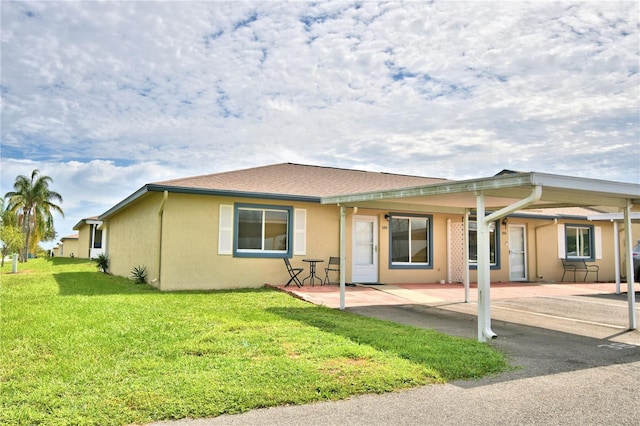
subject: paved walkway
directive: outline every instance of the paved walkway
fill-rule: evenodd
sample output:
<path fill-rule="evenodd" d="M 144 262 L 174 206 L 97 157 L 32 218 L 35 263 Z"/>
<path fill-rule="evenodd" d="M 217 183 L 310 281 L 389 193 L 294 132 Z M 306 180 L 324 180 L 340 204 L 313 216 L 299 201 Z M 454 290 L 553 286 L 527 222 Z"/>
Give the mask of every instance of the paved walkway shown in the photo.
<path fill-rule="evenodd" d="M 439 304 L 457 302 L 465 302 L 465 291 L 463 285 L 458 283 L 450 284 L 396 284 L 374 285 L 360 284 L 345 287 L 346 301 L 346 307 L 365 306 L 397 305 L 409 303 Z M 507 283 L 491 283 L 490 294 L 491 300 L 539 297 L 556 297 L 577 295 L 612 294 L 616 293 L 616 283 L 533 283 L 509 282 Z M 312 303 L 333 308 L 339 308 L 339 286 L 335 284 L 314 286 L 306 285 L 300 288 L 295 286 L 271 285 L 270 286 L 289 293 L 294 296 Z M 469 302 L 477 302 L 477 285 L 472 282 L 469 293 Z M 626 284 L 621 284 L 621 292 L 626 292 Z"/>

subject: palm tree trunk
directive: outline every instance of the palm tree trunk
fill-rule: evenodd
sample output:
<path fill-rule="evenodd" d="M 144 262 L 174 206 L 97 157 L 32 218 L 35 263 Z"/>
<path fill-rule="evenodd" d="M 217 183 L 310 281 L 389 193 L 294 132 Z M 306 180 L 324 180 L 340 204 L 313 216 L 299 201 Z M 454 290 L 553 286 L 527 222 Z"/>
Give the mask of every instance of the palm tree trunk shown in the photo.
<path fill-rule="evenodd" d="M 23 224 L 23 231 L 25 234 L 25 243 L 23 263 L 28 261 L 29 243 L 31 230 L 30 221 L 31 223 L 30 213 L 30 209 L 24 209 Z"/>

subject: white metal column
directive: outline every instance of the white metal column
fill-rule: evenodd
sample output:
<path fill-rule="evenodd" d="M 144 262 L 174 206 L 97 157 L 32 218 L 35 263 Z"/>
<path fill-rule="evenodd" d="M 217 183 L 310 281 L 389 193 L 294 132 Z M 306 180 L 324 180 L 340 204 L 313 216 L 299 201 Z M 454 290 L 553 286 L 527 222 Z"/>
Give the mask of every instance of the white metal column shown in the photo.
<path fill-rule="evenodd" d="M 491 339 L 497 336 L 491 329 L 490 296 L 490 252 L 489 225 L 485 218 L 485 200 L 483 191 L 476 192 L 477 214 L 477 264 L 478 298 L 478 341 L 485 342 L 487 338 Z"/>
<path fill-rule="evenodd" d="M 340 276 L 340 311 L 345 309 L 346 300 L 345 289 L 346 285 L 345 281 L 346 267 L 346 211 L 345 207 L 341 205 L 340 208 Z"/>
<path fill-rule="evenodd" d="M 637 322 L 635 310 L 635 301 L 634 276 L 632 247 L 633 247 L 631 220 L 631 201 L 627 199 L 627 205 L 624 210 L 625 236 L 625 251 L 626 265 L 627 285 L 628 301 L 629 323 L 629 330 L 635 330 L 637 327 Z"/>
<path fill-rule="evenodd" d="M 619 233 L 618 222 L 615 220 L 613 220 L 614 234 L 614 252 L 615 269 L 614 271 L 615 275 L 616 291 L 616 295 L 621 293 L 620 289 L 621 285 L 620 274 L 620 248 Z"/>
<path fill-rule="evenodd" d="M 497 211 L 496 211 L 485 217 L 485 206 L 484 193 L 481 191 L 476 192 L 477 212 L 477 222 L 478 284 L 478 340 L 484 342 L 487 338 L 492 339 L 498 337 L 491 329 L 490 302 L 490 236 L 489 227 L 492 221 L 498 220 L 518 210 L 533 204 L 541 198 L 542 194 L 542 186 L 536 185 L 532 187 L 532 193 L 527 197 Z"/>
<path fill-rule="evenodd" d="M 97 225 L 95 224 L 91 224 L 90 226 L 91 232 L 89 250 L 89 258 L 91 258 L 92 250 L 94 249 L 95 245 L 95 234 L 97 230 Z"/>

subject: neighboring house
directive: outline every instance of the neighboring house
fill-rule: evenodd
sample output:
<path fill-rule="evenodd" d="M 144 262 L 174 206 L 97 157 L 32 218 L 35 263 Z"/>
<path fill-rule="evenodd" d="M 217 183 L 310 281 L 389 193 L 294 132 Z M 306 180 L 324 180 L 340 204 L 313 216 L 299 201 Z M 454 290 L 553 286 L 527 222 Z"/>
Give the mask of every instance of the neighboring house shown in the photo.
<path fill-rule="evenodd" d="M 79 238 L 79 234 L 77 233 L 62 237 L 58 245 L 58 252 L 54 254 L 60 257 L 77 257 L 79 250 L 79 246 L 78 242 Z"/>
<path fill-rule="evenodd" d="M 104 247 L 106 247 L 106 236 L 102 230 L 102 222 L 96 216 L 80 220 L 73 228 L 73 229 L 78 231 L 78 251 L 74 257 L 93 259 L 104 253 Z"/>
<path fill-rule="evenodd" d="M 456 194 L 466 188 L 491 188 L 494 183 L 517 186 L 539 175 L 502 171 L 499 176 L 461 182 L 442 179 L 302 165 L 288 163 L 147 184 L 100 216 L 108 245 L 111 273 L 127 277 L 134 266 L 147 266 L 150 283 L 162 290 L 218 289 L 262 286 L 266 283 L 284 283 L 289 279 L 281 257 L 289 257 L 294 265 L 308 267 L 303 258 L 326 259 L 317 267 L 320 272 L 330 256 L 338 256 L 342 244 L 345 252 L 345 278 L 347 282 L 417 283 L 447 281 L 476 281 L 476 203 Z M 561 258 L 578 259 L 599 265 L 599 281 L 614 281 L 616 272 L 614 225 L 611 221 L 592 221 L 587 218 L 605 211 L 585 204 L 598 204 L 595 196 L 569 192 L 567 203 L 561 200 L 566 194 L 558 191 L 554 199 L 506 214 L 488 225 L 490 281 L 559 281 L 563 272 Z M 617 190 L 618 185 L 640 195 L 640 186 L 597 181 Z M 499 196 L 488 190 L 487 215 L 491 212 Z M 617 208 L 621 205 L 617 199 L 601 198 Z M 505 186 L 504 193 L 511 195 L 516 190 Z M 543 175 L 550 182 L 555 175 Z"/>

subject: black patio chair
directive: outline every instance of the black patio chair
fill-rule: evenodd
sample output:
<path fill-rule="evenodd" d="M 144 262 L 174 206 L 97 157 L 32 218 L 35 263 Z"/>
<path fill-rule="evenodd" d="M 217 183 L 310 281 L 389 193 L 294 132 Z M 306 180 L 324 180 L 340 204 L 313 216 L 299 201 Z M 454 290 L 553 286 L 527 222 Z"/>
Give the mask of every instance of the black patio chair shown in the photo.
<path fill-rule="evenodd" d="M 287 257 L 283 257 L 284 262 L 287 268 L 287 270 L 290 276 L 289 280 L 285 286 L 286 288 L 292 282 L 294 282 L 297 286 L 299 288 L 303 285 L 299 278 L 298 279 L 298 275 L 304 271 L 304 268 L 293 268 L 288 258 Z"/>
<path fill-rule="evenodd" d="M 331 282 L 329 278 L 329 273 L 332 272 L 337 272 L 339 277 L 340 269 L 340 258 L 338 257 L 330 257 L 327 267 L 324 268 L 325 272 L 324 284 L 330 284 Z"/>

